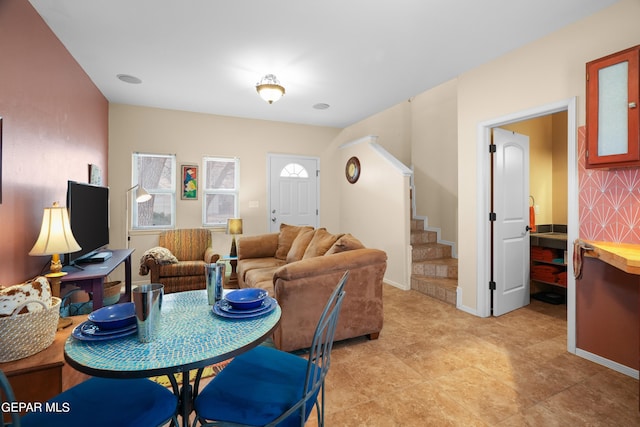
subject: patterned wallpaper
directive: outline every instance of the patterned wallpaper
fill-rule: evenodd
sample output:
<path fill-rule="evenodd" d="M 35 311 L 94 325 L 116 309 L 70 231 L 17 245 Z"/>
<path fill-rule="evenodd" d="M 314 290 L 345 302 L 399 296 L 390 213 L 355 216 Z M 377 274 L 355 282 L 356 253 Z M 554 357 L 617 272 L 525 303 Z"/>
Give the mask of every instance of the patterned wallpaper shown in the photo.
<path fill-rule="evenodd" d="M 631 168 L 612 170 L 586 169 L 585 164 L 586 140 L 586 131 L 584 126 L 578 128 L 578 168 L 579 190 L 579 237 L 589 240 L 640 244 L 640 168 Z"/>

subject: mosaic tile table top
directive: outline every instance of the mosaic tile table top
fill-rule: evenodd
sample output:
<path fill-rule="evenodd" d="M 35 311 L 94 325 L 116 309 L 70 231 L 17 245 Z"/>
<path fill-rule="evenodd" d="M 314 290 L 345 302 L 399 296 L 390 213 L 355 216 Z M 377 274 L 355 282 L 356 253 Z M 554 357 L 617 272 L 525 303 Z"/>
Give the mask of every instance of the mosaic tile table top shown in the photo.
<path fill-rule="evenodd" d="M 65 357 L 69 363 L 77 369 L 90 374 L 114 377 L 143 377 L 180 372 L 213 364 L 227 359 L 262 341 L 275 327 L 280 319 L 281 311 L 279 306 L 270 313 L 259 317 L 239 320 L 222 318 L 215 315 L 208 304 L 206 291 L 199 290 L 168 294 L 164 296 L 161 314 L 161 324 L 158 338 L 150 343 L 140 343 L 136 334 L 108 341 L 82 341 L 70 337 L 65 344 Z"/>

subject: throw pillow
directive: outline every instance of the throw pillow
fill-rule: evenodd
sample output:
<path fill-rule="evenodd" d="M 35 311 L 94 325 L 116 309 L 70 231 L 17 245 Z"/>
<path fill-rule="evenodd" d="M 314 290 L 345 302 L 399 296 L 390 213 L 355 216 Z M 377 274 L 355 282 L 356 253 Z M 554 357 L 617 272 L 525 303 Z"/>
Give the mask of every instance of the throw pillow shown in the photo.
<path fill-rule="evenodd" d="M 328 250 L 338 239 L 342 235 L 336 235 L 329 233 L 325 228 L 321 228 L 316 230 L 311 240 L 306 249 L 302 258 L 304 259 L 324 255 Z"/>
<path fill-rule="evenodd" d="M 333 245 L 325 254 L 326 255 L 343 252 L 351 250 L 365 248 L 365 246 L 357 239 L 353 236 L 348 233 L 338 239 Z"/>
<path fill-rule="evenodd" d="M 275 258 L 283 260 L 286 260 L 287 255 L 293 243 L 299 232 L 303 229 L 313 229 L 313 227 L 307 226 L 296 226 L 285 224 L 284 223 L 280 225 L 280 232 L 278 238 L 278 247 L 276 251 Z"/>
<path fill-rule="evenodd" d="M 289 263 L 301 260 L 305 254 L 309 244 L 311 242 L 315 232 L 314 229 L 302 229 L 298 234 L 294 240 L 288 253 L 286 257 L 286 262 Z"/>
<path fill-rule="evenodd" d="M 32 301 L 37 300 L 43 302 L 47 307 L 51 307 L 51 291 L 49 283 L 45 277 L 40 276 L 24 283 L 0 289 L 0 317 L 4 317 L 11 316 L 18 307 L 28 301 Z M 45 308 L 39 303 L 28 303 L 20 310 L 18 314 L 40 311 Z"/>

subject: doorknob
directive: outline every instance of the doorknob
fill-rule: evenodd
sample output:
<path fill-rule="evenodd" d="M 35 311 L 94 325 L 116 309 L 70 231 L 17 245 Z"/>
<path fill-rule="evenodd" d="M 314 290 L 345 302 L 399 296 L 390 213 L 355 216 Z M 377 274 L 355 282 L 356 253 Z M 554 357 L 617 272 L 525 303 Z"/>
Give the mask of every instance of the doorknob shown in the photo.
<path fill-rule="evenodd" d="M 271 221 L 275 223 L 276 222 L 276 218 L 274 216 L 273 218 L 272 216 Z"/>
<path fill-rule="evenodd" d="M 526 231 L 530 231 L 533 229 L 531 227 L 527 225 L 525 228 Z"/>

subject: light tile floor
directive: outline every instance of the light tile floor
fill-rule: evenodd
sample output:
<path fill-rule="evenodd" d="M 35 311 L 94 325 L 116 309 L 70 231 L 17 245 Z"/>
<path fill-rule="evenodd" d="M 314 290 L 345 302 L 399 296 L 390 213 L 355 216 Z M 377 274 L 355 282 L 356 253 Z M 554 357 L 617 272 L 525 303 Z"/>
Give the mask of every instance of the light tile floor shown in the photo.
<path fill-rule="evenodd" d="M 336 343 L 332 355 L 332 364 L 326 382 L 325 427 L 498 426 L 640 426 L 639 387 L 637 380 L 568 353 L 566 349 L 566 306 L 556 306 L 533 300 L 529 306 L 499 317 L 479 318 L 456 309 L 452 306 L 414 291 L 404 291 L 384 285 L 385 322 L 379 340 L 371 341 L 361 338 Z M 310 417 L 305 427 L 317 427 L 315 412 Z"/>
<path fill-rule="evenodd" d="M 639 381 L 569 353 L 566 349 L 566 306 L 556 306 L 533 300 L 529 306 L 496 318 L 478 318 L 414 291 L 403 291 L 384 285 L 385 321 L 379 340 L 354 339 L 336 344 L 332 356 L 332 365 L 326 381 L 326 426 L 503 426 L 640 426 Z M 306 426 L 316 426 L 315 414 L 312 414 Z"/>

